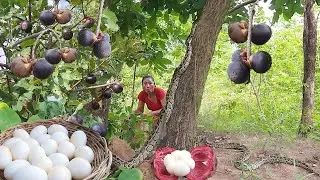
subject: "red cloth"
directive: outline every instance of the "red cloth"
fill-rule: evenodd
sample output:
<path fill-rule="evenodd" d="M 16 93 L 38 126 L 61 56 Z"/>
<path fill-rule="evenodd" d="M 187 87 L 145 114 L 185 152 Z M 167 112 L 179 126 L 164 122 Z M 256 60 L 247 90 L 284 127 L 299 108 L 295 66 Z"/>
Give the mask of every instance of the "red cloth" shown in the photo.
<path fill-rule="evenodd" d="M 145 91 L 141 91 L 138 96 L 138 99 L 143 102 L 146 103 L 147 106 L 149 110 L 154 111 L 158 110 L 162 108 L 161 101 L 166 96 L 166 92 L 162 89 L 157 87 L 155 87 L 154 90 L 157 100 L 157 102 L 155 103 L 150 101 L 149 97 L 148 99 L 148 95 Z"/>

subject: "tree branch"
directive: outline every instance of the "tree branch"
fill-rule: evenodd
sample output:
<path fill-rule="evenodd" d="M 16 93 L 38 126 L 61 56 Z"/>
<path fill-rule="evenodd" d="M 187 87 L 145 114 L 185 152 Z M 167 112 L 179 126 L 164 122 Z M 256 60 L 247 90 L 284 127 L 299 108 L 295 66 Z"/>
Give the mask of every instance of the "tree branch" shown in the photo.
<path fill-rule="evenodd" d="M 100 31 L 101 19 L 103 10 L 104 0 L 100 0 L 99 9 L 98 20 L 97 25 L 96 34 L 98 37 L 98 35 Z"/>
<path fill-rule="evenodd" d="M 17 41 L 12 45 L 8 48 L 13 48 L 25 41 L 38 37 L 41 33 L 42 32 L 37 32 L 39 33 L 35 33 L 26 37 L 23 38 Z"/>
<path fill-rule="evenodd" d="M 228 11 L 228 14 L 230 14 L 239 9 L 242 7 L 243 7 L 249 4 L 254 3 L 259 0 L 249 0 L 245 2 L 236 6 Z"/>
<path fill-rule="evenodd" d="M 100 85 L 92 86 L 84 88 L 76 89 L 73 91 L 81 91 L 86 90 L 99 88 L 103 87 L 107 87 L 112 85 L 116 83 L 114 82 L 110 83 L 108 83 Z M 72 91 L 71 89 L 70 91 Z"/>
<path fill-rule="evenodd" d="M 31 5 L 31 0 L 29 0 L 28 3 L 28 17 L 29 15 L 28 19 L 31 24 L 32 18 L 31 10 L 32 12 Z"/>

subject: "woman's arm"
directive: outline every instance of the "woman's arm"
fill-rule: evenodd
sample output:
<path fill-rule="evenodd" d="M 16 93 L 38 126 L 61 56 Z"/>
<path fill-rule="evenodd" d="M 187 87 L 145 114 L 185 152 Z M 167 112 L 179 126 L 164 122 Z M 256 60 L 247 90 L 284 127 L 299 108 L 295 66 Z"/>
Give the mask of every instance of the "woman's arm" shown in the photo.
<path fill-rule="evenodd" d="M 166 98 L 165 97 L 159 102 L 161 102 L 162 108 L 158 110 L 154 111 L 151 112 L 150 115 L 155 116 L 161 115 L 160 114 L 161 110 L 163 109 L 166 104 Z"/>
<path fill-rule="evenodd" d="M 139 115 L 143 113 L 144 111 L 144 105 L 145 103 L 143 101 L 139 100 L 138 107 L 137 108 L 134 112 L 135 115 Z"/>

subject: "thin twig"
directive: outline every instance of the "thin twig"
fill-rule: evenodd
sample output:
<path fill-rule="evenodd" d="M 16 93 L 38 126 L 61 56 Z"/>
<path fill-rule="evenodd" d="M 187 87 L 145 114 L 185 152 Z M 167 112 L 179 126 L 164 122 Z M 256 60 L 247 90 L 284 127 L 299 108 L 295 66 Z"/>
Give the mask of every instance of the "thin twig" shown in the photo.
<path fill-rule="evenodd" d="M 13 15 L 12 18 L 15 18 L 21 20 L 19 21 L 24 21 L 24 19 L 19 17 L 15 15 Z"/>
<path fill-rule="evenodd" d="M 32 11 L 31 7 L 32 9 L 31 4 L 31 0 L 28 0 L 28 14 L 29 12 L 28 17 L 29 22 L 33 21 L 32 20 L 32 14 L 31 11 Z"/>
<path fill-rule="evenodd" d="M 40 32 L 32 34 L 17 41 L 12 45 L 8 47 L 10 48 L 13 48 L 25 41 L 38 37 L 42 32 L 41 30 Z"/>
<path fill-rule="evenodd" d="M 103 10 L 104 0 L 100 0 L 99 3 L 100 1 L 99 5 L 99 9 L 98 20 L 97 25 L 96 34 L 98 37 L 98 35 L 100 31 L 101 19 Z"/>
<path fill-rule="evenodd" d="M 258 0 L 251 0 L 247 1 L 243 3 L 236 6 L 230 10 L 229 9 L 228 14 L 230 14 L 239 9 L 240 9 L 240 8 L 252 3 L 254 3 Z"/>
<path fill-rule="evenodd" d="M 248 29 L 247 44 L 247 60 L 249 60 L 251 55 L 251 34 L 252 32 L 251 31 L 253 22 L 253 18 L 254 12 L 253 14 L 254 9 L 254 5 L 251 5 L 249 8 L 249 18 Z"/>
<path fill-rule="evenodd" d="M 116 83 L 114 82 L 110 83 L 108 83 L 100 85 L 92 86 L 84 88 L 76 89 L 73 91 L 81 91 L 86 90 L 99 88 L 104 87 L 112 86 L 112 85 Z M 70 91 L 72 91 L 71 89 Z"/>
<path fill-rule="evenodd" d="M 134 101 L 135 97 L 134 99 L 135 84 L 136 76 L 137 63 L 135 63 L 134 68 L 133 80 L 132 95 L 132 99 L 131 108 L 133 108 Z"/>
<path fill-rule="evenodd" d="M 10 80 L 8 76 L 9 75 L 6 75 L 7 83 L 9 92 L 12 96 L 12 92 L 10 84 Z"/>
<path fill-rule="evenodd" d="M 82 13 L 85 18 L 86 14 L 85 16 L 84 6 L 84 1 L 82 0 Z"/>

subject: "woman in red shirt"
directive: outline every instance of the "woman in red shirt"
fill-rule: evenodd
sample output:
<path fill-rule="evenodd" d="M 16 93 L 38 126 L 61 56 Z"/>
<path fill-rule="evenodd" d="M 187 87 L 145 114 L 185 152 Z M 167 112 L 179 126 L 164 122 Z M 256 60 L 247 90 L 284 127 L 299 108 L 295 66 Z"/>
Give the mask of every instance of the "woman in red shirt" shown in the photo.
<path fill-rule="evenodd" d="M 144 76 L 142 79 L 142 84 L 143 90 L 139 93 L 138 97 L 139 101 L 137 109 L 133 112 L 137 115 L 141 115 L 144 111 L 144 105 L 146 104 L 148 109 L 152 111 L 147 115 L 153 116 L 157 120 L 160 113 L 160 112 L 165 105 L 166 101 L 166 91 L 161 88 L 156 87 L 155 84 L 154 78 L 151 76 Z"/>

